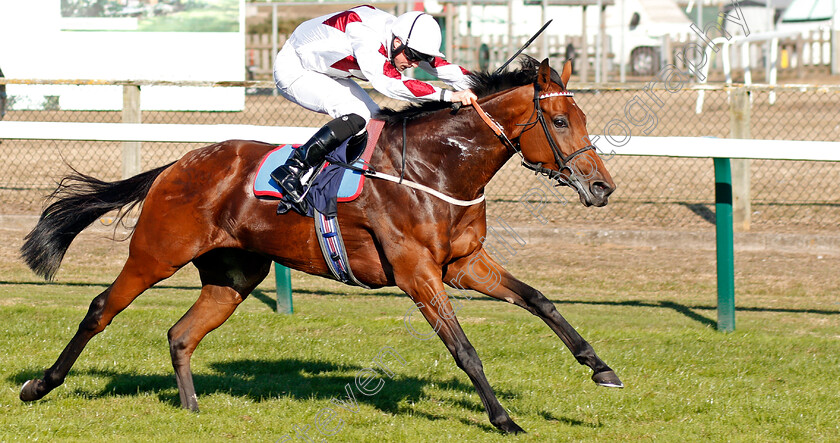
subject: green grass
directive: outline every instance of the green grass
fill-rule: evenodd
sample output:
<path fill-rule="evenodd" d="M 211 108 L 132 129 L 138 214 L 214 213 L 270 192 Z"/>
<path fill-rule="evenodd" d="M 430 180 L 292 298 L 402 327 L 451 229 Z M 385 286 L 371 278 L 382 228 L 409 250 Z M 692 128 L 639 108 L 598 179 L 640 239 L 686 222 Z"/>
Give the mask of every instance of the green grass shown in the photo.
<path fill-rule="evenodd" d="M 138 25 L 138 31 L 165 32 L 177 32 L 181 31 L 192 32 L 237 32 L 239 28 L 239 16 L 238 3 L 234 0 L 223 0 L 214 4 L 210 4 L 201 9 L 190 9 L 167 15 L 147 17 L 140 19 Z"/>
<path fill-rule="evenodd" d="M 587 247 L 569 246 L 551 262 L 536 248 L 511 265 L 550 296 L 560 310 L 625 382 L 625 390 L 602 388 L 591 382 L 589 369 L 579 365 L 547 326 L 517 307 L 480 297 L 464 301 L 459 319 L 483 361 L 485 371 L 503 406 L 528 435 L 502 436 L 489 423 L 477 393 L 437 338 L 422 342 L 407 332 L 402 319 L 412 302 L 392 289 L 364 292 L 294 272 L 296 314 L 289 316 L 273 313 L 273 276 L 245 301 L 229 321 L 204 339 L 192 360 L 201 414 L 181 411 L 165 334 L 195 300 L 198 290 L 194 270 L 186 270 L 141 297 L 88 345 L 63 385 L 38 402 L 23 404 L 17 397 L 21 384 L 50 366 L 74 332 L 92 297 L 103 289 L 122 260 L 96 248 L 87 264 L 73 264 L 73 249 L 58 284 L 43 284 L 25 273 L 19 264 L 4 263 L 0 294 L 0 439 L 172 441 L 275 441 L 307 425 L 314 438 L 317 413 L 332 405 L 331 398 L 345 398 L 345 388 L 385 345 L 394 348 L 408 363 L 394 366 L 394 379 L 381 375 L 385 387 L 369 398 L 353 388 L 359 408 L 356 414 L 333 406 L 342 426 L 328 441 L 614 441 L 637 440 L 686 441 L 835 441 L 840 433 L 840 392 L 836 385 L 840 366 L 840 320 L 834 279 L 802 276 L 808 284 L 760 278 L 762 259 L 742 254 L 738 286 L 751 289 L 740 298 L 736 332 L 725 335 L 714 330 L 714 282 L 708 282 L 711 252 L 694 252 L 685 264 L 642 249 L 618 248 L 585 252 Z M 810 258 L 789 255 L 790 262 L 807 263 Z M 600 263 L 604 273 L 592 273 L 593 259 Z M 836 259 L 825 271 L 836 276 Z M 632 263 L 613 259 L 632 254 Z"/>

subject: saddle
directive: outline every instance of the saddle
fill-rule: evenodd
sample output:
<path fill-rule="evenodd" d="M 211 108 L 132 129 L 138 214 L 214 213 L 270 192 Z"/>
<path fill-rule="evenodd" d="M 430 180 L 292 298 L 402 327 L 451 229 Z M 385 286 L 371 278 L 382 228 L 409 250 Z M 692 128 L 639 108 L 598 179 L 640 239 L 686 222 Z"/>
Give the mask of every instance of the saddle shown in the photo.
<path fill-rule="evenodd" d="M 334 278 L 346 284 L 359 286 L 367 289 L 371 289 L 356 279 L 351 270 L 337 219 L 337 203 L 353 201 L 361 194 L 365 179 L 363 172 L 369 170 L 369 161 L 385 122 L 378 120 L 371 120 L 368 125 L 368 141 L 362 152 L 355 155 L 347 152 L 347 142 L 328 155 L 326 164 L 319 172 L 305 197 L 309 208 L 308 216 L 314 217 L 315 228 L 323 256 Z M 262 160 L 254 180 L 253 191 L 256 198 L 278 200 L 283 198 L 282 189 L 271 179 L 270 174 L 275 168 L 284 163 L 298 145 L 281 145 L 269 152 Z"/>
<path fill-rule="evenodd" d="M 326 157 L 327 162 L 318 174 L 305 198 L 309 207 L 329 216 L 334 216 L 336 212 L 336 203 L 353 201 L 360 195 L 364 185 L 365 177 L 362 171 L 369 170 L 369 162 L 385 122 L 378 120 L 371 120 L 367 126 L 368 136 L 367 144 L 360 154 L 348 153 L 346 141 Z M 270 176 L 271 172 L 286 161 L 298 145 L 287 144 L 279 146 L 270 152 L 262 159 L 253 183 L 253 193 L 257 198 L 278 200 L 283 198 L 282 190 Z M 314 217 L 314 212 L 311 208 L 306 215 Z M 349 164 L 352 168 L 344 167 Z"/>

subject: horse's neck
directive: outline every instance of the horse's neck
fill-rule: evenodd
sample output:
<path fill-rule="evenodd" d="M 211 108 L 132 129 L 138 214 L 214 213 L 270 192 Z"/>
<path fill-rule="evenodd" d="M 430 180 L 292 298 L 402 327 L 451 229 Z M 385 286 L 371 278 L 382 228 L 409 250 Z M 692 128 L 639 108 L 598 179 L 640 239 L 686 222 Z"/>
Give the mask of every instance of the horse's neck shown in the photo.
<path fill-rule="evenodd" d="M 429 120 L 423 119 L 409 123 L 407 130 L 408 143 L 406 149 L 405 178 L 417 181 L 456 198 L 468 200 L 476 198 L 482 194 L 485 186 L 514 153 L 502 145 L 491 129 L 479 118 L 474 109 L 464 107 L 455 117 L 448 114 L 435 116 Z M 389 150 L 391 161 L 397 171 L 402 171 L 402 126 L 397 124 L 390 128 L 392 142 Z"/>
<path fill-rule="evenodd" d="M 459 121 L 463 126 L 456 129 L 448 138 L 452 142 L 464 141 L 468 143 L 451 146 L 450 157 L 457 155 L 461 162 L 453 162 L 458 166 L 452 175 L 456 177 L 469 175 L 472 186 L 482 190 L 495 175 L 514 154 L 514 151 L 503 143 L 479 115 L 478 110 L 471 107 L 464 107 L 459 113 L 461 118 Z M 481 106 L 484 111 L 494 119 L 499 122 L 510 120 L 513 114 L 506 108 L 504 98 L 498 95 L 494 98 L 483 102 Z"/>

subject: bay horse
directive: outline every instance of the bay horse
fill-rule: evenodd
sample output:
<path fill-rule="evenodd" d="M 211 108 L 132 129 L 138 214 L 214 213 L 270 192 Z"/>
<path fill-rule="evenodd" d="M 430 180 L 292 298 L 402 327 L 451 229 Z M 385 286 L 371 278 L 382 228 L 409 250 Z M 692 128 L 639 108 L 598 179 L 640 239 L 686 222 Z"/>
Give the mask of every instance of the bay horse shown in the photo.
<path fill-rule="evenodd" d="M 310 274 L 331 277 L 317 242 L 312 219 L 293 212 L 275 215 L 276 202 L 255 198 L 250 187 L 262 157 L 276 146 L 254 141 L 231 140 L 193 150 L 177 161 L 121 181 L 105 182 L 77 172 L 64 178 L 22 247 L 22 257 L 33 271 L 49 280 L 55 275 L 69 245 L 78 233 L 108 212 L 142 205 L 130 242 L 128 259 L 112 284 L 94 299 L 74 336 L 42 378 L 25 382 L 19 397 L 24 401 L 36 401 L 61 384 L 90 339 L 100 332 L 141 293 L 190 262 L 198 268 L 202 289 L 196 302 L 167 333 L 182 408 L 199 410 L 190 365 L 191 355 L 205 335 L 225 322 L 236 308 L 268 274 L 272 261 Z M 444 293 L 444 284 L 459 276 L 458 289 L 469 289 L 512 303 L 541 318 L 559 337 L 579 362 L 593 370 L 592 381 L 607 387 L 623 387 L 621 381 L 542 293 L 515 278 L 487 255 L 481 243 L 486 234 L 486 202 L 458 207 L 430 194 L 391 182 L 369 178 L 359 198 L 338 206 L 338 216 L 355 278 L 373 288 L 396 286 L 408 294 L 476 388 L 492 424 L 505 433 L 523 432 L 500 404 L 484 373 L 482 363 L 458 322 L 448 298 L 434 300 Z M 588 140 L 584 115 L 566 88 L 572 69 L 568 61 L 559 75 L 545 59 L 541 64 L 529 58 L 517 69 L 500 73 L 474 73 L 471 77 L 482 108 L 497 123 L 500 137 L 479 118 L 479 107 L 464 108 L 454 114 L 439 103 L 410 106 L 401 111 L 385 110 L 381 116 L 386 122 L 370 163 L 376 171 L 398 175 L 464 200 L 478 199 L 495 173 L 517 152 L 522 155 L 523 163 L 576 190 L 583 205 L 605 206 L 616 185 Z M 501 280 L 492 284 L 475 276 L 494 271 Z M 462 272 L 482 253 L 478 272 Z"/>

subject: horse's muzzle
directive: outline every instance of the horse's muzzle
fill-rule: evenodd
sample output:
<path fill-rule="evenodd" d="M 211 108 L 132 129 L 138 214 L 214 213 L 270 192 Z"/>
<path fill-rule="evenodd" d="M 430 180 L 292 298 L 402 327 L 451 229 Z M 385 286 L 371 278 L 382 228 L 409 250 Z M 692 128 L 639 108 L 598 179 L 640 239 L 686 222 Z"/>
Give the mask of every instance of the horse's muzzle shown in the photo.
<path fill-rule="evenodd" d="M 604 207 L 608 202 L 608 198 L 614 191 L 616 187 L 604 181 L 599 180 L 595 180 L 589 183 L 588 196 L 581 195 L 581 200 L 585 206 L 589 206 Z"/>

